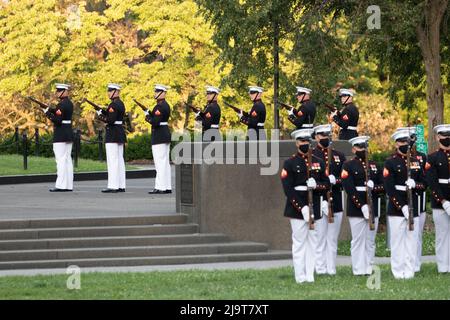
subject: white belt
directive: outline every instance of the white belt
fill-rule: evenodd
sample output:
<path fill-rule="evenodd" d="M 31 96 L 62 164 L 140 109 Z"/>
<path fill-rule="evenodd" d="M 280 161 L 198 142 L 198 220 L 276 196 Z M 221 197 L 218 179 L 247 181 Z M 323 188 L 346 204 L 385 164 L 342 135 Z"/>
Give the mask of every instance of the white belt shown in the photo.
<path fill-rule="evenodd" d="M 219 127 L 219 125 L 217 124 L 213 124 L 212 123 L 211 128 L 214 128 L 218 129 Z"/>
<path fill-rule="evenodd" d="M 257 123 L 257 126 L 262 127 L 264 126 L 264 123 Z"/>
<path fill-rule="evenodd" d="M 71 124 L 71 120 L 62 120 L 62 124 Z"/>
<path fill-rule="evenodd" d="M 310 128 L 314 127 L 314 124 L 304 124 L 303 123 L 302 128 Z"/>
<path fill-rule="evenodd" d="M 347 129 L 350 130 L 355 130 L 356 132 L 357 128 L 357 127 L 352 126 L 348 126 Z"/>
<path fill-rule="evenodd" d="M 300 185 L 293 188 L 297 191 L 305 191 L 309 190 L 306 188 L 308 187 L 304 185 Z"/>
<path fill-rule="evenodd" d="M 357 191 L 366 192 L 367 190 L 366 186 L 356 186 L 356 189 Z"/>
<path fill-rule="evenodd" d="M 122 125 L 123 121 L 115 121 L 114 124 L 117 125 Z"/>
<path fill-rule="evenodd" d="M 168 125 L 168 122 L 160 122 L 159 125 L 163 126 Z"/>
<path fill-rule="evenodd" d="M 395 185 L 395 189 L 399 191 L 406 191 L 406 186 L 404 185 Z"/>
<path fill-rule="evenodd" d="M 450 179 L 439 179 L 439 183 L 442 184 L 449 184 L 450 183 Z"/>

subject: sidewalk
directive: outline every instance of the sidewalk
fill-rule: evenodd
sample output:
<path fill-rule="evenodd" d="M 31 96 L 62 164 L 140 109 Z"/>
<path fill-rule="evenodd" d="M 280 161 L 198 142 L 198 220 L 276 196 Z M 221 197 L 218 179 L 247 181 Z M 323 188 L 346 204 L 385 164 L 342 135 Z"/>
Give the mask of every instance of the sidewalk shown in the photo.
<path fill-rule="evenodd" d="M 286 260 L 258 261 L 217 263 L 201 264 L 169 265 L 151 266 L 121 267 L 89 268 L 82 268 L 80 272 L 85 273 L 100 272 L 104 273 L 131 272 L 173 271 L 186 270 L 205 270 L 209 271 L 214 270 L 232 270 L 253 269 L 260 270 L 284 267 L 292 267 L 292 262 L 291 258 Z M 25 276 L 44 275 L 66 274 L 66 269 L 40 269 L 36 270 L 12 270 L 0 271 L 0 276 L 8 276 L 21 275 Z M 337 256 L 337 266 L 351 266 L 351 258 L 348 256 Z M 390 258 L 384 257 L 376 257 L 374 262 L 378 265 L 390 263 Z M 422 256 L 422 262 L 425 263 L 435 262 L 435 256 Z"/>

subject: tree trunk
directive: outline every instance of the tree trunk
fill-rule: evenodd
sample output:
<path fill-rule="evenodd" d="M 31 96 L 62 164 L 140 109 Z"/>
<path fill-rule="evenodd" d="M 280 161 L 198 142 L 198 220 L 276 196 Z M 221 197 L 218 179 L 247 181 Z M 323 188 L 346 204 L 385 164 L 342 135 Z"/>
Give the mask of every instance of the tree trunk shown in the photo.
<path fill-rule="evenodd" d="M 273 53 L 274 65 L 273 67 L 274 71 L 274 80 L 273 78 L 274 92 L 273 100 L 274 108 L 274 124 L 273 128 L 278 130 L 279 126 L 279 116 L 278 107 L 279 85 L 279 25 L 275 18 L 273 23 L 274 33 Z M 280 139 L 277 136 L 276 139 Z"/>
<path fill-rule="evenodd" d="M 423 59 L 426 75 L 427 86 L 426 95 L 428 110 L 428 146 L 429 152 L 433 151 L 438 147 L 434 137 L 433 127 L 443 123 L 444 115 L 444 99 L 440 65 L 441 64 L 440 49 L 440 29 L 444 13 L 447 10 L 448 0 L 430 0 L 425 4 L 424 11 L 424 18 L 421 24 L 416 27 L 416 32 Z"/>

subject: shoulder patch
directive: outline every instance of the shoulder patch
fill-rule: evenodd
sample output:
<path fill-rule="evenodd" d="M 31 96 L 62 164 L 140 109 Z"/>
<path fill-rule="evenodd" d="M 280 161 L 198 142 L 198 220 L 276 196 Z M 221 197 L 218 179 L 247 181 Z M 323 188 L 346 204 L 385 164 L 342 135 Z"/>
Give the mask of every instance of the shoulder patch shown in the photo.
<path fill-rule="evenodd" d="M 425 165 L 425 170 L 429 170 L 431 168 L 431 164 L 427 161 Z"/>
<path fill-rule="evenodd" d="M 108 107 L 108 112 L 111 113 L 115 112 L 114 111 L 114 108 L 110 107 L 109 109 Z"/>
<path fill-rule="evenodd" d="M 298 111 L 297 116 L 300 117 L 304 114 L 303 113 L 302 111 Z"/>
<path fill-rule="evenodd" d="M 207 112 L 206 114 L 206 118 L 209 118 L 207 119 L 211 118 L 211 116 L 210 112 Z"/>
<path fill-rule="evenodd" d="M 252 117 L 256 117 L 257 116 L 257 112 L 254 110 L 251 114 Z"/>
<path fill-rule="evenodd" d="M 342 118 L 343 120 L 348 121 L 349 119 L 348 115 L 346 113 Z"/>
<path fill-rule="evenodd" d="M 156 117 L 157 116 L 161 115 L 161 112 L 157 109 L 155 112 Z"/>
<path fill-rule="evenodd" d="M 283 168 L 281 172 L 281 178 L 284 179 L 288 176 L 288 172 Z"/>
<path fill-rule="evenodd" d="M 62 114 L 61 110 L 59 109 L 56 110 L 56 115 L 59 116 L 63 115 Z"/>
<path fill-rule="evenodd" d="M 385 177 L 385 178 L 389 176 L 390 174 L 389 170 L 386 168 L 384 168 L 383 171 L 383 177 Z"/>
<path fill-rule="evenodd" d="M 348 178 L 349 175 L 347 170 L 343 169 L 341 173 L 341 178 L 344 179 Z"/>

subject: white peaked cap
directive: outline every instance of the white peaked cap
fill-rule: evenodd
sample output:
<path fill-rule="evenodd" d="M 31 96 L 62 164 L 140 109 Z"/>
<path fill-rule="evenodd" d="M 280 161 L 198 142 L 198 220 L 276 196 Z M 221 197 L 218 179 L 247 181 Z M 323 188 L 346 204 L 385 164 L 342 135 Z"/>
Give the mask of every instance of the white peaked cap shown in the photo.
<path fill-rule="evenodd" d="M 265 90 L 261 87 L 257 86 L 249 86 L 249 92 L 252 91 L 259 92 L 257 93 L 261 93 Z"/>
<path fill-rule="evenodd" d="M 297 93 L 300 93 L 311 94 L 312 90 L 308 88 L 304 87 L 296 87 L 297 91 Z"/>
<path fill-rule="evenodd" d="M 108 89 L 121 90 L 122 87 L 120 85 L 113 83 L 111 83 L 107 85 Z"/>
<path fill-rule="evenodd" d="M 402 128 L 397 128 L 396 131 L 401 131 L 405 130 L 409 132 L 411 136 L 412 135 L 416 134 L 416 129 L 417 131 L 416 127 L 400 127 Z"/>
<path fill-rule="evenodd" d="M 370 137 L 368 136 L 357 136 L 359 137 L 355 137 L 349 140 L 349 143 L 351 143 L 353 147 L 354 146 L 358 144 L 367 143 L 370 139 Z"/>
<path fill-rule="evenodd" d="M 309 138 L 307 139 L 312 139 L 313 129 L 309 128 L 305 129 L 300 129 L 296 130 L 291 133 L 291 137 L 294 139 L 304 139 Z"/>
<path fill-rule="evenodd" d="M 323 125 L 319 125 L 315 127 L 314 128 L 314 133 L 330 133 L 332 130 L 332 125 L 330 124 L 325 124 Z"/>
<path fill-rule="evenodd" d="M 70 85 L 62 83 L 57 83 L 55 84 L 56 88 L 56 89 L 60 89 L 69 90 L 70 86 Z"/>
<path fill-rule="evenodd" d="M 220 89 L 216 87 L 208 85 L 206 87 L 206 92 L 209 93 L 214 93 L 218 94 L 220 93 Z"/>
<path fill-rule="evenodd" d="M 167 92 L 170 88 L 171 87 L 160 84 L 155 84 L 155 91 L 162 91 Z"/>
<path fill-rule="evenodd" d="M 400 139 L 409 138 L 410 138 L 411 133 L 407 130 L 403 129 L 404 130 L 398 130 L 391 136 L 392 140 L 396 141 Z"/>
<path fill-rule="evenodd" d="M 450 124 L 440 124 L 442 125 L 438 125 L 433 128 L 434 131 L 439 134 L 439 133 L 450 132 Z"/>
<path fill-rule="evenodd" d="M 354 92 L 353 91 L 349 89 L 343 89 L 345 88 L 339 90 L 339 96 L 352 96 L 352 97 L 354 96 Z"/>

